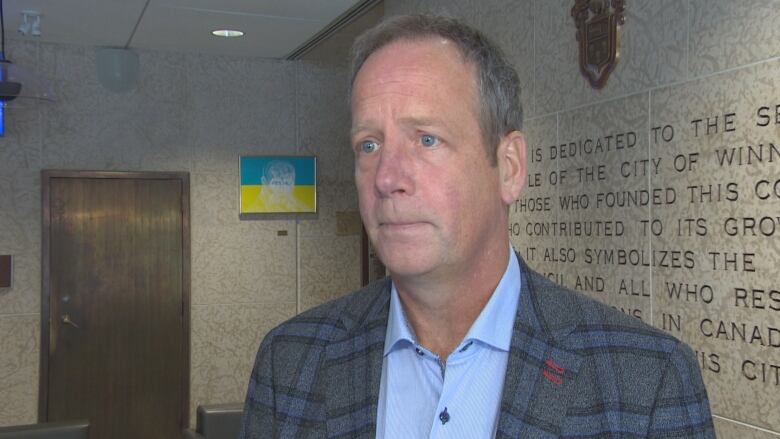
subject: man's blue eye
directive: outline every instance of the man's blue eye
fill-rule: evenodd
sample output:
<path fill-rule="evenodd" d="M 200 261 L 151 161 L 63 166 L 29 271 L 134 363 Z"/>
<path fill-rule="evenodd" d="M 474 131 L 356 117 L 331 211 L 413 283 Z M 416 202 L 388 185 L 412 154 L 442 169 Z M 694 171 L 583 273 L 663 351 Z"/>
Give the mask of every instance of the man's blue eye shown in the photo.
<path fill-rule="evenodd" d="M 437 139 L 435 136 L 426 134 L 422 135 L 420 139 L 423 146 L 433 146 L 437 143 Z"/>
<path fill-rule="evenodd" d="M 370 153 L 375 151 L 379 146 L 377 142 L 369 140 L 361 142 L 361 151 L 366 153 Z"/>

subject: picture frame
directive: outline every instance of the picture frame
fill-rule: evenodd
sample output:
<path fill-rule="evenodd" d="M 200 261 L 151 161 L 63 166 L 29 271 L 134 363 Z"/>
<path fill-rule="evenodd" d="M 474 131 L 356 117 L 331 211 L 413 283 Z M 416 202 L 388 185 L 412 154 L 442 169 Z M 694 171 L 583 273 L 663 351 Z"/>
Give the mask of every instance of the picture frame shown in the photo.
<path fill-rule="evenodd" d="M 239 156 L 239 217 L 269 214 L 311 214 L 317 212 L 317 187 L 316 156 L 251 155 Z"/>

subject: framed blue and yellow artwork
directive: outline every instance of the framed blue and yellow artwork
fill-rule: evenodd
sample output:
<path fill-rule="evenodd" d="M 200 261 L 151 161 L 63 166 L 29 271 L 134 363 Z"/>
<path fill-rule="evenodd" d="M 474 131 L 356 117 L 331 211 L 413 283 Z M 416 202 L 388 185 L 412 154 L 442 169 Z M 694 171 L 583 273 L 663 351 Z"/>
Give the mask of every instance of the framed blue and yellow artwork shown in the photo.
<path fill-rule="evenodd" d="M 316 193 L 316 156 L 241 156 L 239 160 L 240 176 L 240 214 L 273 214 L 296 213 L 316 213 L 317 206 Z"/>

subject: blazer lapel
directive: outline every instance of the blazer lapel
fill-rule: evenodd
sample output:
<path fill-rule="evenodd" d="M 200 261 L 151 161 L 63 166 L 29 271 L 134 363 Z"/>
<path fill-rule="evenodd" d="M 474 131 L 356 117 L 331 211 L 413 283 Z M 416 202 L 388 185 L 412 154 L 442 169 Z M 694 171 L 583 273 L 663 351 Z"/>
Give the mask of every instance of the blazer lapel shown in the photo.
<path fill-rule="evenodd" d="M 557 437 L 569 402 L 575 391 L 575 383 L 582 359 L 578 353 L 564 347 L 561 343 L 577 325 L 579 307 L 571 300 L 569 295 L 561 293 L 560 288 L 549 282 L 545 278 L 529 269 L 518 255 L 522 276 L 521 296 L 515 321 L 502 398 L 497 437 Z"/>
<path fill-rule="evenodd" d="M 368 299 L 347 304 L 343 313 L 343 320 L 346 331 L 345 335 L 325 347 L 323 391 L 325 397 L 327 437 L 373 437 L 376 429 L 377 407 L 382 368 L 384 343 L 389 309 L 389 279 L 373 287 L 373 291 L 368 291 L 363 299 Z"/>

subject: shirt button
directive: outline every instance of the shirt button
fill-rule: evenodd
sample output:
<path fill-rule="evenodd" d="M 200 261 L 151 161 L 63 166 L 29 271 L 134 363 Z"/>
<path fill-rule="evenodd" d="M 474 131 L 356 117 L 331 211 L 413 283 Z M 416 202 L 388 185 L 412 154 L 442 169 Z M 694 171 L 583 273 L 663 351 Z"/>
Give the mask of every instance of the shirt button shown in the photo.
<path fill-rule="evenodd" d="M 446 406 L 443 411 L 439 414 L 439 418 L 442 423 L 442 425 L 446 424 L 450 419 L 450 416 L 448 412 Z"/>
<path fill-rule="evenodd" d="M 422 350 L 418 347 L 417 348 L 416 346 L 415 351 L 419 356 L 423 356 L 424 354 Z"/>

